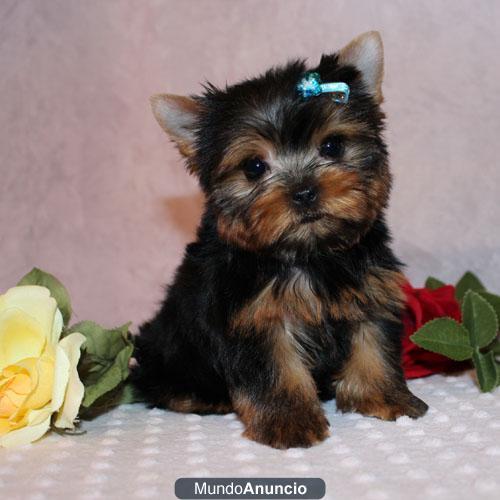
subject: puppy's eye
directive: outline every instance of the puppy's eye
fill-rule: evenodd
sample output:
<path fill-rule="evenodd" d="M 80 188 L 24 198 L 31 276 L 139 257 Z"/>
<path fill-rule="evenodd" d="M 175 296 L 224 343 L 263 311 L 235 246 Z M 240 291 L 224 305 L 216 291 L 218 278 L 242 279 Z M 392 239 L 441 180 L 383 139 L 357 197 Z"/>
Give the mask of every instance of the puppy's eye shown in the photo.
<path fill-rule="evenodd" d="M 343 142 L 342 137 L 338 136 L 328 136 L 322 143 L 319 149 L 320 155 L 326 158 L 334 159 L 340 157 L 343 152 Z"/>
<path fill-rule="evenodd" d="M 264 161 L 258 157 L 254 157 L 246 160 L 243 165 L 243 169 L 248 180 L 255 180 L 261 177 L 265 173 L 268 168 L 268 164 Z"/>

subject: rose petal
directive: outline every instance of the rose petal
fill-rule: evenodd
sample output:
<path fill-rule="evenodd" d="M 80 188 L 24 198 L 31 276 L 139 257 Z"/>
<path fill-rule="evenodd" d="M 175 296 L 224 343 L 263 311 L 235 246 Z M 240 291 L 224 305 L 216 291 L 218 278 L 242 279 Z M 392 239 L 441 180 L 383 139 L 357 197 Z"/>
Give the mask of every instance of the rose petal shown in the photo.
<path fill-rule="evenodd" d="M 15 364 L 19 361 L 26 358 L 38 358 L 40 355 L 46 343 L 46 337 L 42 325 L 32 317 L 20 309 L 10 308 L 0 316 L 0 371 L 7 366 Z"/>
<path fill-rule="evenodd" d="M 9 432 L 11 429 L 11 425 L 8 419 L 6 418 L 0 418 L 0 437 L 5 434 Z"/>
<path fill-rule="evenodd" d="M 49 430 L 52 411 L 49 405 L 47 408 L 31 411 L 28 417 L 26 426 L 15 430 L 13 430 L 2 436 L 0 431 L 0 445 L 7 448 L 10 447 L 18 446 L 30 443 L 40 438 Z M 2 424 L 0 420 L 0 430 L 1 432 Z"/>
<path fill-rule="evenodd" d="M 52 332 L 54 323 L 54 317 L 56 312 L 57 306 L 56 300 L 50 296 L 50 292 L 47 288 L 39 286 L 20 286 L 9 289 L 6 293 L 0 297 L 0 315 L 5 311 L 11 308 L 20 309 L 36 320 L 41 326 L 43 332 Z"/>
<path fill-rule="evenodd" d="M 50 426 L 52 414 L 63 405 L 70 375 L 70 368 L 75 370 L 64 350 L 57 345 L 63 328 L 63 320 L 55 299 L 50 296 L 50 291 L 44 287 L 32 286 L 21 286 L 8 290 L 0 299 L 0 398 L 3 404 L 0 422 L 0 446 L 7 447 L 21 445 L 34 441 L 46 433 Z M 72 359 L 78 359 L 71 350 Z"/>
<path fill-rule="evenodd" d="M 86 339 L 82 334 L 76 332 L 67 336 L 59 343 L 59 347 L 65 352 L 70 364 L 70 368 L 69 379 L 63 405 L 59 412 L 54 426 L 64 428 L 74 428 L 74 422 L 77 416 L 84 394 L 84 388 L 83 384 L 79 378 L 77 367 L 81 352 L 80 348 Z"/>
<path fill-rule="evenodd" d="M 403 287 L 407 298 L 407 308 L 403 316 L 404 332 L 402 340 L 402 361 L 404 372 L 406 378 L 415 378 L 429 375 L 433 373 L 444 372 L 465 367 L 464 363 L 459 363 L 438 354 L 427 351 L 412 342 L 410 336 L 428 321 L 438 317 L 450 316 L 457 321 L 461 321 L 460 305 L 455 297 L 455 287 L 446 285 L 434 290 L 423 288 L 414 288 L 408 283 Z"/>
<path fill-rule="evenodd" d="M 26 370 L 19 367 L 13 367 L 18 369 L 16 374 L 13 370 L 3 370 L 2 375 L 7 377 L 0 384 L 0 417 L 11 419 L 14 414 L 16 413 L 32 390 L 32 382 L 30 377 Z"/>
<path fill-rule="evenodd" d="M 54 375 L 54 358 L 53 349 L 48 347 L 39 359 L 22 360 L 17 366 L 23 367 L 29 374 L 32 384 L 32 388 L 22 405 L 21 410 L 24 412 L 30 410 L 38 409 L 46 405 L 51 400 Z"/>
<path fill-rule="evenodd" d="M 56 355 L 54 371 L 54 378 L 52 392 L 52 400 L 51 407 L 53 412 L 58 411 L 64 402 L 64 398 L 69 379 L 70 367 L 70 362 L 64 350 L 60 345 L 56 345 Z"/>
<path fill-rule="evenodd" d="M 51 337 L 49 341 L 52 346 L 55 346 L 59 341 L 63 328 L 63 318 L 62 314 L 59 309 L 56 309 L 53 325 L 51 333 Z"/>

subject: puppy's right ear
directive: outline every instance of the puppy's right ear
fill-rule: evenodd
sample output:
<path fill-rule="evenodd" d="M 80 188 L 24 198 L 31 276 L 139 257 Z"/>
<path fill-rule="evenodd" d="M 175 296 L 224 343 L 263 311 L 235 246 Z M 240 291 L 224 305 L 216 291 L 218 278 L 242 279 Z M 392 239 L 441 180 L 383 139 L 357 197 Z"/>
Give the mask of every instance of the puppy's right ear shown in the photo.
<path fill-rule="evenodd" d="M 372 94 L 376 102 L 379 104 L 383 101 L 383 97 L 381 88 L 383 76 L 383 43 L 379 32 L 375 31 L 371 31 L 363 34 L 354 39 L 345 47 L 338 52 L 338 58 L 340 63 L 354 66 L 360 71 L 362 80 L 367 91 Z"/>
<path fill-rule="evenodd" d="M 150 100 L 154 116 L 163 129 L 177 145 L 181 154 L 188 159 L 192 159 L 194 152 L 195 132 L 201 108 L 201 104 L 193 98 L 169 94 L 159 94 L 151 97 Z"/>

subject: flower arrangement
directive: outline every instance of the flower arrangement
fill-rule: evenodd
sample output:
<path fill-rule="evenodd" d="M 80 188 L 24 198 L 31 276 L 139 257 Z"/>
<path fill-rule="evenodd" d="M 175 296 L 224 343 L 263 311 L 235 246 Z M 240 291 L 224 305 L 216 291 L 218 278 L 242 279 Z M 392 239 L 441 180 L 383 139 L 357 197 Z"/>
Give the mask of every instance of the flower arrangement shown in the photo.
<path fill-rule="evenodd" d="M 65 287 L 52 275 L 36 268 L 21 279 L 17 285 L 0 296 L 0 446 L 9 447 L 30 443 L 40 438 L 50 430 L 67 433 L 79 432 L 79 417 L 86 417 L 116 405 L 138 401 L 127 382 L 133 349 L 133 337 L 129 332 L 130 322 L 113 329 L 107 329 L 91 321 L 83 321 L 70 326 L 72 311 L 70 297 Z M 424 288 L 413 288 L 408 282 L 404 287 L 407 299 L 407 308 L 404 316 L 403 367 L 406 378 L 413 378 L 470 367 L 471 360 L 476 370 L 479 386 L 482 391 L 490 391 L 500 384 L 500 366 L 494 357 L 500 353 L 498 330 L 500 314 L 500 297 L 488 292 L 476 276 L 468 271 L 454 287 L 432 277 L 428 279 Z"/>
<path fill-rule="evenodd" d="M 472 362 L 476 372 L 480 389 L 484 392 L 491 391 L 500 384 L 500 365 L 494 356 L 500 355 L 499 329 L 500 307 L 500 297 L 486 290 L 479 278 L 470 272 L 466 272 L 454 287 L 446 285 L 441 281 L 433 277 L 428 278 L 425 285 L 427 291 L 415 291 L 407 286 L 408 307 L 413 313 L 416 329 L 413 334 L 406 318 L 406 333 L 408 334 L 404 343 L 404 353 L 416 363 L 419 351 L 412 353 L 412 347 L 408 345 L 408 339 L 418 346 L 432 353 L 436 353 L 440 357 L 427 357 L 431 362 L 431 373 L 438 371 L 445 371 L 444 366 L 439 364 L 443 358 L 449 369 L 454 366 L 446 358 L 458 362 Z M 421 305 L 426 304 L 420 311 L 415 305 L 415 300 L 420 300 Z M 440 369 L 436 369 L 436 361 Z"/>
<path fill-rule="evenodd" d="M 443 317 L 450 317 L 457 321 L 461 321 L 460 305 L 455 296 L 455 288 L 448 284 L 435 289 L 427 288 L 414 288 L 407 282 L 403 287 L 406 297 L 406 310 L 403 316 L 404 332 L 403 341 L 402 358 L 405 377 L 409 379 L 427 376 L 437 372 L 451 372 L 469 366 L 465 363 L 460 363 L 440 354 L 429 351 L 413 342 L 410 337 L 426 323 L 436 318 Z"/>
<path fill-rule="evenodd" d="M 51 428 L 58 432 L 74 432 L 78 426 L 78 416 L 99 408 L 132 400 L 131 393 L 125 383 L 129 372 L 129 361 L 133 351 L 133 345 L 128 331 L 129 323 L 114 329 L 106 329 L 90 321 L 84 321 L 69 327 L 72 311 L 69 295 L 65 287 L 53 276 L 36 268 L 22 278 L 16 286 L 0 296 L 0 446 L 9 447 L 30 443 L 40 438 Z"/>

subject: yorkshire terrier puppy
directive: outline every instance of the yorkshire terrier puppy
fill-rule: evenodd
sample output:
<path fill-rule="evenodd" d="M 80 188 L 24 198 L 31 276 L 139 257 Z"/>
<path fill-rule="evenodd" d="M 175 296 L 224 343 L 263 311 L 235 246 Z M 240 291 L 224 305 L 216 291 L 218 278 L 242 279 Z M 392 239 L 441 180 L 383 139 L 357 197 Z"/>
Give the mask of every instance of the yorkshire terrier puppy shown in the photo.
<path fill-rule="evenodd" d="M 160 95 L 151 98 L 155 117 L 185 157 L 188 170 L 197 177 L 207 201 L 195 242 L 189 244 L 157 317 L 142 326 L 136 342 L 137 365 L 132 376 L 135 385 L 152 405 L 182 412 L 207 413 L 236 412 L 244 424 L 246 437 L 277 448 L 308 447 L 328 437 L 330 427 L 319 401 L 336 398 L 337 409 L 392 421 L 402 415 L 421 417 L 428 406 L 408 390 L 400 363 L 401 312 L 404 306 L 402 266 L 389 247 L 390 239 L 384 216 L 391 184 L 387 150 L 382 135 L 385 116 L 380 108 L 382 100 L 383 48 L 378 32 L 361 35 L 335 54 L 323 55 L 317 68 L 307 68 L 303 60 L 270 70 L 263 75 L 220 90 L 208 84 L 203 95 L 191 97 Z M 296 87 L 311 69 L 324 82 L 340 82 L 351 91 L 346 103 L 326 91 L 308 97 Z"/>

